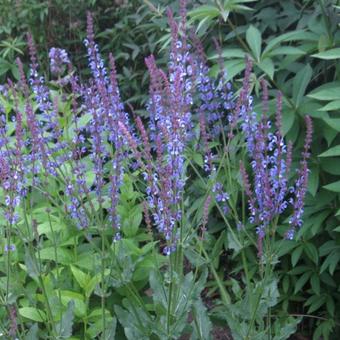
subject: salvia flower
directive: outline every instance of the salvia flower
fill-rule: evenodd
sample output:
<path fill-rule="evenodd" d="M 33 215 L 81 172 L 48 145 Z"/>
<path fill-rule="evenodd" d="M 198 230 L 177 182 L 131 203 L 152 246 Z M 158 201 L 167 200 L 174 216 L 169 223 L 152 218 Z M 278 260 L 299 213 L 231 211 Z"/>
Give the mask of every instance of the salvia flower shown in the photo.
<path fill-rule="evenodd" d="M 307 132 L 306 141 L 301 166 L 295 188 L 290 190 L 288 186 L 288 178 L 292 161 L 292 143 L 286 144 L 282 134 L 282 95 L 278 92 L 275 124 L 276 130 L 272 133 L 272 126 L 266 115 L 268 95 L 265 89 L 264 98 L 264 112 L 259 120 L 252 108 L 252 99 L 249 93 L 249 81 L 245 79 L 241 93 L 241 98 L 238 102 L 239 115 L 241 123 L 241 127 L 245 136 L 250 163 L 253 176 L 253 185 L 251 186 L 249 178 L 242 163 L 240 169 L 246 193 L 248 197 L 248 202 L 250 214 L 250 222 L 255 223 L 257 227 L 259 254 L 261 253 L 262 245 L 262 241 L 271 223 L 288 208 L 288 198 L 290 191 L 295 193 L 295 197 L 290 200 L 294 207 L 294 213 L 290 220 L 291 227 L 288 237 L 292 237 L 292 230 L 298 225 L 302 224 L 303 201 L 306 190 L 308 169 L 307 162 L 309 155 L 308 151 L 310 146 L 312 129 L 310 117 L 306 117 Z M 246 77 L 249 77 L 250 71 L 250 67 L 246 71 Z"/>
<path fill-rule="evenodd" d="M 307 191 L 308 179 L 308 174 L 309 172 L 307 162 L 310 156 L 310 150 L 312 139 L 312 129 L 313 131 L 312 121 L 310 117 L 306 115 L 305 120 L 307 129 L 304 147 L 302 154 L 302 159 L 300 163 L 300 167 L 298 170 L 298 177 L 295 182 L 295 185 L 290 190 L 293 195 L 290 201 L 293 207 L 293 215 L 290 217 L 289 222 L 290 227 L 287 233 L 287 238 L 292 239 L 294 235 L 296 228 L 301 227 L 303 222 L 302 217 L 304 210 L 304 199 Z"/>
<path fill-rule="evenodd" d="M 49 52 L 50 66 L 51 71 L 53 75 L 60 76 L 65 71 L 66 65 L 70 64 L 70 61 L 67 53 L 66 50 L 58 48 L 52 47 Z"/>

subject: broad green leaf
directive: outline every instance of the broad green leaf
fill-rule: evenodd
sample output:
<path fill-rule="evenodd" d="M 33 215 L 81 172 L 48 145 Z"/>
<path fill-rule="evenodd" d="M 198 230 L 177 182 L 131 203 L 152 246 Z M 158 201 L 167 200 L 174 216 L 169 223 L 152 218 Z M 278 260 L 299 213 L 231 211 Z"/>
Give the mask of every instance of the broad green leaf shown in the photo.
<path fill-rule="evenodd" d="M 311 79 L 313 71 L 309 64 L 308 64 L 298 72 L 294 78 L 293 83 L 293 100 L 295 104 L 296 107 L 299 107 L 300 104 L 307 87 Z"/>
<path fill-rule="evenodd" d="M 321 296 L 317 295 L 314 295 L 306 301 L 305 305 L 310 305 L 310 308 L 308 309 L 308 313 L 312 313 L 320 308 L 326 301 L 326 297 L 325 295 Z"/>
<path fill-rule="evenodd" d="M 314 273 L 311 277 L 310 284 L 311 282 L 311 286 L 314 292 L 319 295 L 320 293 L 320 280 L 317 274 Z"/>
<path fill-rule="evenodd" d="M 315 54 L 311 55 L 313 57 L 321 59 L 328 60 L 339 59 L 340 57 L 340 48 L 336 48 L 332 49 Z"/>
<path fill-rule="evenodd" d="M 61 321 L 56 325 L 56 328 L 58 332 L 58 335 L 62 337 L 63 338 L 69 338 L 72 334 L 72 329 L 74 317 L 74 302 L 70 300 L 67 306 L 67 310 L 63 313 Z"/>
<path fill-rule="evenodd" d="M 270 78 L 271 79 L 273 79 L 274 73 L 274 65 L 271 59 L 267 58 L 264 59 L 260 61 L 262 62 L 258 63 L 258 67 L 264 71 Z"/>
<path fill-rule="evenodd" d="M 213 19 L 219 16 L 220 13 L 217 7 L 210 5 L 203 5 L 205 6 L 201 6 L 193 10 L 188 13 L 189 17 L 190 17 L 195 20 L 195 19 L 198 20 L 204 19 L 206 18 Z"/>
<path fill-rule="evenodd" d="M 76 316 L 78 317 L 82 317 L 87 314 L 86 313 L 86 305 L 84 301 L 84 297 L 80 294 L 72 291 L 62 290 L 61 292 L 60 290 L 61 296 L 61 300 L 63 304 L 63 305 L 68 306 L 68 305 L 70 301 L 74 301 L 74 311 Z"/>
<path fill-rule="evenodd" d="M 21 307 L 23 308 L 19 308 L 19 313 L 21 316 L 34 321 L 39 322 L 45 322 L 46 320 L 46 315 L 44 311 L 33 307 Z"/>
<path fill-rule="evenodd" d="M 39 276 L 39 270 L 37 266 L 36 262 L 26 247 L 25 252 L 25 263 L 28 275 L 32 278 L 35 279 Z"/>
<path fill-rule="evenodd" d="M 335 192 L 340 193 L 340 180 L 326 185 L 324 186 L 323 187 L 323 188 L 328 190 L 331 191 Z"/>
<path fill-rule="evenodd" d="M 333 275 L 335 269 L 337 265 L 340 260 L 340 251 L 333 251 L 327 256 L 320 269 L 320 274 L 324 272 L 328 267 L 330 275 Z"/>
<path fill-rule="evenodd" d="M 222 57 L 227 59 L 232 58 L 237 58 L 244 59 L 245 55 L 245 54 L 244 50 L 237 48 L 227 48 L 222 51 Z M 217 59 L 219 58 L 219 54 L 215 53 L 216 54 L 211 55 L 208 59 L 212 60 Z"/>
<path fill-rule="evenodd" d="M 329 157 L 340 156 L 340 145 L 336 145 L 338 146 L 335 146 L 322 153 L 319 155 L 317 156 L 320 157 Z"/>
<path fill-rule="evenodd" d="M 313 166 L 310 168 L 311 172 L 308 179 L 308 191 L 312 194 L 310 195 L 315 196 L 318 189 L 319 183 L 319 168 L 315 166 Z"/>
<path fill-rule="evenodd" d="M 85 292 L 85 295 L 88 297 L 90 297 L 97 284 L 101 281 L 101 277 L 100 274 L 98 274 L 94 276 L 89 280 L 84 288 Z"/>
<path fill-rule="evenodd" d="M 282 119 L 282 134 L 285 136 L 292 127 L 294 123 L 295 119 L 295 112 L 289 109 L 285 109 L 287 110 L 283 110 Z"/>
<path fill-rule="evenodd" d="M 129 211 L 129 215 L 128 217 L 123 219 L 122 226 L 122 230 L 123 232 L 126 237 L 134 237 L 137 233 L 142 220 L 142 209 L 140 205 L 138 205 L 134 207 Z"/>
<path fill-rule="evenodd" d="M 319 111 L 331 111 L 340 110 L 340 100 L 334 100 L 336 101 L 332 101 L 327 104 L 319 109 Z"/>
<path fill-rule="evenodd" d="M 223 247 L 223 244 L 226 238 L 226 231 L 223 231 L 216 242 L 215 241 L 214 246 L 211 253 L 211 258 L 213 262 L 214 267 L 217 268 L 218 268 L 219 265 L 220 255 L 221 252 Z"/>
<path fill-rule="evenodd" d="M 26 334 L 24 339 L 27 340 L 35 340 L 39 338 L 38 335 L 39 328 L 37 323 L 34 323 L 30 328 L 27 334 Z"/>
<path fill-rule="evenodd" d="M 203 156 L 201 154 L 197 153 L 193 153 L 192 155 L 192 159 L 196 164 L 202 168 L 203 168 L 204 163 L 203 158 Z"/>
<path fill-rule="evenodd" d="M 311 260 L 316 264 L 318 264 L 319 258 L 318 250 L 314 244 L 312 243 L 305 243 L 304 246 L 304 251 Z"/>
<path fill-rule="evenodd" d="M 167 304 L 168 296 L 167 298 L 167 293 L 164 289 L 164 288 L 160 274 L 156 271 L 151 271 L 149 279 L 150 283 L 150 286 L 153 292 L 153 298 L 154 302 L 159 304 L 165 308 L 166 308 Z"/>
<path fill-rule="evenodd" d="M 50 223 L 47 221 L 38 225 L 38 231 L 39 235 L 52 233 Z M 53 232 L 56 232 L 67 228 L 66 227 L 60 220 L 59 223 L 52 223 L 52 228 Z"/>
<path fill-rule="evenodd" d="M 245 69 L 245 61 L 243 57 L 242 59 L 238 60 L 230 60 L 225 62 L 224 65 L 226 72 L 226 81 L 228 81 L 232 79 L 233 77 L 241 72 Z"/>
<path fill-rule="evenodd" d="M 208 316 L 206 307 L 204 305 L 201 300 L 196 300 L 198 301 L 195 301 L 193 306 L 194 311 L 193 315 L 194 317 L 194 321 L 192 324 L 194 331 L 192 335 L 191 339 L 204 339 L 208 340 L 211 339 L 212 324 Z"/>
<path fill-rule="evenodd" d="M 270 40 L 263 52 L 263 54 L 266 54 L 276 46 L 283 42 L 293 41 L 298 40 L 309 40 L 313 41 L 318 39 L 318 37 L 316 34 L 308 32 L 301 30 L 297 31 L 294 31 L 283 34 Z"/>
<path fill-rule="evenodd" d="M 90 279 L 90 277 L 85 273 L 76 267 L 72 265 L 71 264 L 70 268 L 75 279 L 81 288 L 84 289 L 88 283 Z"/>
<path fill-rule="evenodd" d="M 93 323 L 91 325 L 87 330 L 87 335 L 92 339 L 99 338 L 99 334 L 103 332 L 103 320 L 100 318 Z M 109 315 L 106 319 L 107 326 L 106 327 L 106 334 L 105 339 L 102 337 L 103 340 L 108 340 L 115 339 L 116 326 L 117 322 L 116 318 L 113 318 Z"/>
<path fill-rule="evenodd" d="M 300 277 L 299 278 L 296 283 L 295 286 L 294 290 L 294 294 L 295 294 L 300 291 L 303 286 L 305 285 L 312 274 L 312 272 L 306 272 Z"/>
<path fill-rule="evenodd" d="M 261 32 L 255 27 L 252 25 L 250 25 L 246 32 L 246 40 L 252 52 L 255 59 L 259 62 L 260 60 L 262 41 Z"/>
<path fill-rule="evenodd" d="M 339 132 L 340 132 L 340 118 L 324 118 L 323 120 L 325 121 L 327 125 L 328 125 L 335 130 Z"/>
<path fill-rule="evenodd" d="M 306 52 L 296 47 L 290 46 L 280 46 L 267 53 L 268 54 L 263 53 L 263 57 L 268 56 L 274 56 L 293 55 L 302 55 L 306 54 Z"/>
<path fill-rule="evenodd" d="M 154 256 L 152 255 L 150 255 L 148 256 L 142 260 L 137 264 L 135 272 L 133 274 L 133 280 L 136 281 L 144 280 L 148 278 L 151 271 L 151 270 L 155 270 L 157 267 L 155 263 Z"/>
<path fill-rule="evenodd" d="M 331 100 L 338 100 L 340 97 L 340 82 L 330 82 L 332 83 L 327 83 L 315 89 L 307 95 L 308 97 L 320 100 L 326 100 L 324 101 Z"/>
<path fill-rule="evenodd" d="M 295 248 L 292 254 L 291 259 L 292 266 L 295 267 L 298 261 L 301 256 L 303 249 L 303 248 L 304 247 L 300 246 L 296 248 Z"/>
<path fill-rule="evenodd" d="M 338 132 L 332 128 L 327 124 L 326 124 L 322 126 L 322 132 L 323 136 L 327 142 L 327 146 L 330 147 L 337 136 L 338 134 Z"/>
<path fill-rule="evenodd" d="M 68 264 L 73 263 L 73 254 L 71 250 L 64 248 L 58 247 L 56 250 L 58 263 L 64 264 Z M 56 261 L 55 251 L 55 247 L 49 247 L 42 249 L 40 252 L 40 258 L 44 260 L 49 260 Z"/>
<path fill-rule="evenodd" d="M 292 335 L 296 333 L 298 324 L 302 321 L 302 317 L 290 317 L 286 318 L 283 324 L 276 321 L 272 327 L 274 328 L 277 323 L 278 327 L 274 331 L 275 336 L 271 339 L 274 340 L 279 340 L 290 339 Z"/>

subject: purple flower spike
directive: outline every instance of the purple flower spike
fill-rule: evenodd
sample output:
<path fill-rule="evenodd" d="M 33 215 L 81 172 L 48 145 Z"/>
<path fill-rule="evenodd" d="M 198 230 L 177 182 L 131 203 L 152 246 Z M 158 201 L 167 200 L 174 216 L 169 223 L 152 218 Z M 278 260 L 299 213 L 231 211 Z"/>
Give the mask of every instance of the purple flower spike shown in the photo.
<path fill-rule="evenodd" d="M 70 64 L 70 61 L 66 51 L 63 49 L 52 47 L 49 52 L 50 66 L 52 74 L 59 76 L 65 71 L 66 65 Z"/>
<path fill-rule="evenodd" d="M 302 159 L 300 163 L 300 167 L 298 170 L 298 177 L 293 188 L 290 189 L 294 196 L 290 201 L 293 207 L 293 215 L 290 217 L 289 222 L 290 227 L 286 235 L 287 239 L 292 239 L 294 235 L 296 228 L 302 226 L 303 222 L 302 218 L 304 210 L 304 200 L 307 190 L 309 169 L 308 168 L 307 162 L 310 156 L 310 149 L 312 141 L 312 135 L 313 127 L 311 118 L 308 116 L 305 117 L 306 129 L 306 134 L 304 148 L 302 154 Z"/>

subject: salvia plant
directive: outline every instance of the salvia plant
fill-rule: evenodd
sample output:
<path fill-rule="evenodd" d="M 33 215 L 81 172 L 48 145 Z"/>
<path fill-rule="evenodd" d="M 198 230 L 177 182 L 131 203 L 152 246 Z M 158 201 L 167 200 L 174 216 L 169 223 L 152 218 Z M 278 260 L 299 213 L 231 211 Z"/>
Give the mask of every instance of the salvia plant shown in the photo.
<path fill-rule="evenodd" d="M 52 48 L 49 53 L 52 80 L 48 80 L 40 73 L 33 37 L 28 35 L 30 62 L 28 76 L 21 61 L 17 60 L 20 78 L 17 83 L 8 82 L 1 87 L 0 172 L 1 184 L 2 244 L 0 289 L 1 295 L 1 332 L 6 338 L 43 339 L 178 339 L 185 336 L 195 339 L 213 339 L 217 325 L 237 339 L 285 339 L 295 332 L 300 319 L 276 314 L 275 307 L 279 302 L 279 275 L 273 269 L 279 265 L 278 254 L 288 241 L 295 237 L 303 222 L 303 209 L 308 180 L 312 127 L 311 117 L 305 116 L 306 136 L 300 159 L 293 149 L 293 144 L 286 140 L 282 130 L 282 96 L 279 91 L 273 120 L 269 108 L 267 83 L 263 80 L 262 108 L 257 114 L 251 93 L 252 59 L 248 56 L 241 89 L 234 88 L 225 71 L 219 45 L 216 41 L 220 70 L 213 78 L 201 43 L 186 21 L 185 1 L 181 1 L 179 22 L 168 10 L 171 40 L 168 68 L 162 71 L 153 55 L 146 58 L 150 87 L 145 120 L 124 106 L 118 85 L 114 59 L 110 53 L 107 67 L 95 41 L 92 16 L 88 14 L 85 44 L 91 76 L 85 80 L 78 77 L 70 56 L 61 48 Z M 227 279 L 218 272 L 216 262 L 224 242 L 234 257 L 241 257 L 243 266 L 238 277 L 230 271 Z M 222 227 L 215 245 L 212 233 L 216 220 Z M 213 296 L 208 288 L 211 281 L 218 284 Z M 255 257 L 245 250 L 246 245 L 257 251 Z"/>

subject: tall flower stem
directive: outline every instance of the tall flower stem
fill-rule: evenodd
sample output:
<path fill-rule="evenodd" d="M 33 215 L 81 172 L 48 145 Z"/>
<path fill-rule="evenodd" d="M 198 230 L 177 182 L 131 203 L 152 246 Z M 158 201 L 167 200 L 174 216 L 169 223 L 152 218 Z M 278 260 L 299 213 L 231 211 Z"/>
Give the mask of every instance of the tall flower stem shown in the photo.
<path fill-rule="evenodd" d="M 55 233 L 53 228 L 49 209 L 47 209 L 48 220 L 50 228 L 52 234 L 53 242 L 54 253 L 56 266 L 56 272 L 57 282 L 60 282 L 60 275 L 59 266 L 58 255 L 58 251 Z M 58 290 L 59 305 L 60 311 L 60 324 L 59 331 L 63 330 L 62 329 L 62 306 L 61 293 L 59 288 Z"/>

